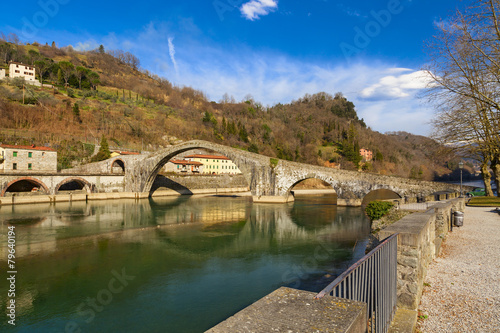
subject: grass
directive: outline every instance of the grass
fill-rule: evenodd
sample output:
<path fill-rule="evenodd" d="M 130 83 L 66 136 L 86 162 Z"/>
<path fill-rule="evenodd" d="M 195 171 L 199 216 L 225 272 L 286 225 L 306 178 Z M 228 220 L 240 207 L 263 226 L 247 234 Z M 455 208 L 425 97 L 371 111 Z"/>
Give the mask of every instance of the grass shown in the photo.
<path fill-rule="evenodd" d="M 500 207 L 500 197 L 473 197 L 467 204 L 468 206 L 485 207 Z"/>

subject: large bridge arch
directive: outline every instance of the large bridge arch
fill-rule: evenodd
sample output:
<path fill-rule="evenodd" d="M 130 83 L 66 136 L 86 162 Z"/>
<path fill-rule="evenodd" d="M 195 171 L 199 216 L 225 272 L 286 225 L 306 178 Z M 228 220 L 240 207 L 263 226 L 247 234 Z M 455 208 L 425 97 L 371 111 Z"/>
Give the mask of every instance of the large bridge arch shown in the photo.
<path fill-rule="evenodd" d="M 138 192 L 149 193 L 156 177 L 166 163 L 178 154 L 195 149 L 206 149 L 218 152 L 232 160 L 234 164 L 238 167 L 250 188 L 251 189 L 258 187 L 256 174 L 268 171 L 270 163 L 268 157 L 252 153 L 238 149 L 205 141 L 197 140 L 190 141 L 166 148 L 155 153 L 127 168 L 125 175 L 126 188 L 131 188 Z"/>
<path fill-rule="evenodd" d="M 56 195 L 60 191 L 61 187 L 72 182 L 74 182 L 80 185 L 82 190 L 84 190 L 88 193 L 91 193 L 93 188 L 96 188 L 91 183 L 84 179 L 80 177 L 68 177 L 63 180 L 56 185 L 55 189 L 55 193 Z"/>
<path fill-rule="evenodd" d="M 36 178 L 32 177 L 21 177 L 13 180 L 9 182 L 4 186 L 2 191 L 0 195 L 2 197 L 4 197 L 6 192 L 8 192 L 9 188 L 17 183 L 26 183 L 26 186 L 29 186 L 31 184 L 35 187 L 41 188 L 44 193 L 46 194 L 50 194 L 50 191 L 47 185 L 45 184 L 40 180 Z M 18 184 L 21 185 L 25 185 L 23 184 Z M 22 191 L 25 192 L 29 192 L 27 191 Z"/>

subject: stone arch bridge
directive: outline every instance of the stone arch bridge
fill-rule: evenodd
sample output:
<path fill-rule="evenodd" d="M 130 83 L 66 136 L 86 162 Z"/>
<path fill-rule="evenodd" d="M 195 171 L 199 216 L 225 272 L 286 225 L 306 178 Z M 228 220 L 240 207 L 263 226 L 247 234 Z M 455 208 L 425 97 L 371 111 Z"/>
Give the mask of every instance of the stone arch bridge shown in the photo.
<path fill-rule="evenodd" d="M 180 153 L 197 148 L 213 150 L 231 159 L 238 167 L 246 180 L 255 202 L 271 202 L 275 203 L 293 201 L 291 190 L 296 183 L 309 178 L 320 179 L 331 185 L 336 192 L 338 205 L 351 206 L 359 206 L 365 195 L 374 190 L 387 189 L 397 193 L 401 198 L 427 196 L 437 192 L 459 193 L 460 188 L 456 185 L 424 181 L 391 176 L 387 176 L 336 169 L 281 160 L 202 140 L 194 140 L 171 146 L 148 155 L 121 156 L 104 161 L 85 165 L 56 174 L 0 175 L 0 196 L 4 196 L 6 191 L 11 184 L 22 179 L 29 184 L 36 186 L 43 192 L 50 195 L 57 194 L 62 185 L 69 182 L 77 182 L 86 192 L 118 192 L 135 193 L 137 198 L 150 195 L 153 183 L 158 173 L 167 162 Z"/>
<path fill-rule="evenodd" d="M 401 198 L 410 197 L 427 196 L 439 191 L 447 191 L 451 193 L 459 193 L 460 187 L 455 185 L 417 180 L 391 176 L 387 176 L 336 169 L 275 159 L 265 156 L 222 145 L 200 140 L 193 140 L 169 147 L 154 153 L 139 161 L 134 162 L 126 168 L 125 177 L 125 190 L 131 192 L 149 192 L 156 176 L 166 162 L 178 154 L 192 149 L 201 148 L 210 149 L 228 157 L 238 166 L 246 180 L 252 194 L 254 202 L 286 202 L 294 200 L 291 191 L 293 186 L 304 179 L 313 178 L 320 179 L 331 185 L 338 195 L 338 205 L 360 205 L 365 195 L 374 190 L 387 189 L 397 193 Z"/>

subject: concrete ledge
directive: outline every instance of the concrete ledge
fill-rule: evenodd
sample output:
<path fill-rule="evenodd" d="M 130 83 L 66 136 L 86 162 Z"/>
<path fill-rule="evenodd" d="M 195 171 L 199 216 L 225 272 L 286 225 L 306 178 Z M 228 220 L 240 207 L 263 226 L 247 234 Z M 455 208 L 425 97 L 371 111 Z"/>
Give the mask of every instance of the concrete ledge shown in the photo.
<path fill-rule="evenodd" d="M 327 296 L 317 300 L 313 299 L 316 293 L 282 287 L 263 298 L 207 331 L 208 333 L 259 332 L 288 332 L 293 333 L 324 332 L 346 332 L 350 333 L 367 332 L 367 305 L 361 302 Z"/>
<path fill-rule="evenodd" d="M 393 321 L 389 328 L 388 333 L 408 333 L 415 332 L 417 320 L 417 311 L 410 310 L 404 309 L 398 309 L 395 314 Z"/>
<path fill-rule="evenodd" d="M 121 192 L 106 192 L 104 193 L 75 193 L 77 194 L 68 193 L 53 195 L 12 196 L 0 198 L 0 205 L 34 204 L 39 203 L 51 203 L 62 202 L 81 201 L 104 200 L 129 199 L 146 199 L 149 197 L 149 193 Z M 233 194 L 237 193 L 243 196 L 248 196 L 252 195 L 248 192 L 248 188 L 231 188 L 209 189 L 202 189 L 190 191 L 189 195 L 216 195 Z M 170 196 L 178 196 L 182 194 L 173 190 L 162 190 L 154 192 L 153 197 Z"/>

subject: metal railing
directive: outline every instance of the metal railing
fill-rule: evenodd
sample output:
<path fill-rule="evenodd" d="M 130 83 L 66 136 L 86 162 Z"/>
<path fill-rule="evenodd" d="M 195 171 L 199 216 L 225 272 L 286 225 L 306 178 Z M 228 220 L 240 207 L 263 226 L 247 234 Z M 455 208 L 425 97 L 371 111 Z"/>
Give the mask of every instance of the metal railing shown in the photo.
<path fill-rule="evenodd" d="M 360 301 L 367 303 L 367 311 L 369 331 L 373 333 L 383 332 L 387 332 L 396 311 L 397 293 L 397 234 L 394 234 L 384 240 L 375 248 L 362 258 L 315 296 L 317 299 L 329 295 L 337 297 Z"/>

